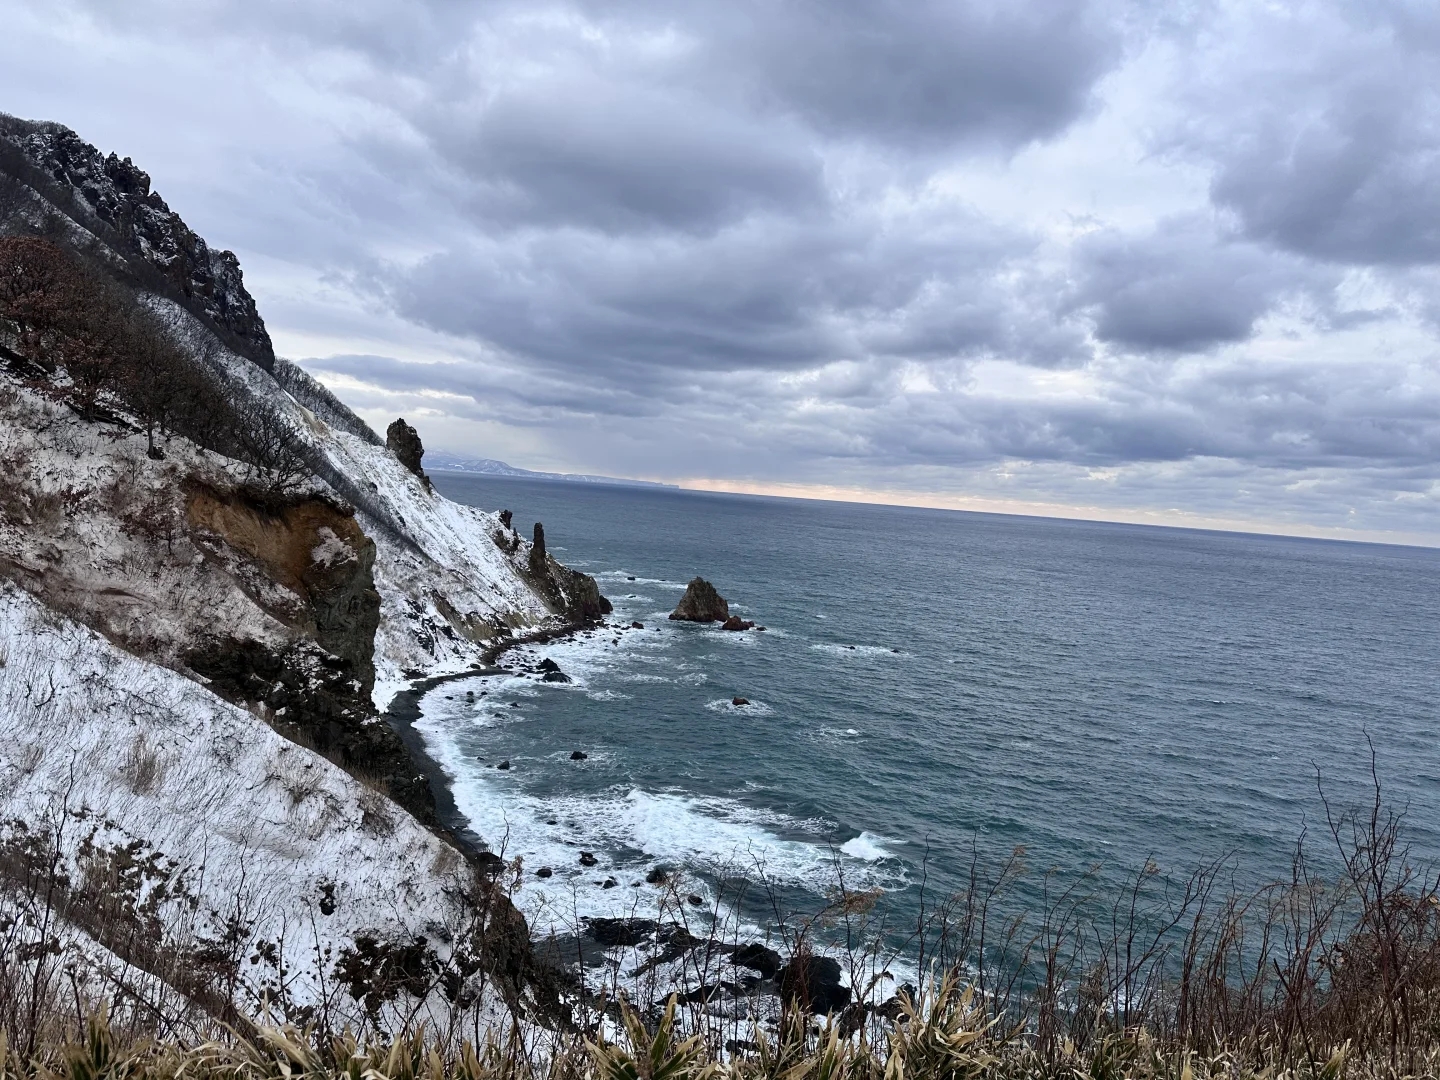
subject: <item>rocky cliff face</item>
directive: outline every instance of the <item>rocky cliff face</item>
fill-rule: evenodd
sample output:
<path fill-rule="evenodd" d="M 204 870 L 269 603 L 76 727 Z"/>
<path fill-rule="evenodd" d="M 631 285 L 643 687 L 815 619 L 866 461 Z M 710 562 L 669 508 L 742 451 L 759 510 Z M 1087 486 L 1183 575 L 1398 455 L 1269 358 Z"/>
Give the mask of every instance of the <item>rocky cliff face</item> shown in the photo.
<path fill-rule="evenodd" d="M 80 400 L 81 372 L 64 349 L 42 364 L 13 295 L 0 295 L 0 602 L 0 718 L 25 726 L 5 695 L 23 670 L 26 695 L 47 686 L 56 725 L 27 735 L 41 752 L 84 734 L 96 765 L 85 776 L 116 830 L 182 862 L 231 845 L 240 821 L 266 832 L 254 842 L 276 869 L 273 892 L 237 941 L 246 953 L 285 926 L 301 925 L 315 896 L 320 915 L 362 875 L 373 895 L 403 871 L 411 912 L 398 919 L 372 908 L 376 926 L 409 949 L 436 925 L 458 943 L 461 931 L 440 923 L 435 891 L 486 901 L 474 918 L 492 976 L 516 995 L 530 946 L 522 917 L 437 826 L 429 784 L 379 711 L 397 690 L 418 678 L 470 669 L 497 644 L 521 635 L 550 634 L 610 609 L 591 578 L 570 570 L 503 528 L 500 516 L 444 500 L 423 480 L 418 435 L 393 452 L 354 414 L 296 367 L 277 360 L 231 254 L 211 251 L 149 188 L 149 178 L 128 161 L 102 156 L 64 127 L 0 119 L 0 169 L 19 180 L 1 193 L 0 228 L 28 233 L 23 240 L 0 239 L 0 260 L 37 245 L 121 280 L 111 300 L 138 327 L 95 366 L 125 376 L 97 378 Z M 16 792 L 41 776 L 0 748 L 0 848 L 7 822 L 35 819 Z M 110 776 L 113 739 L 132 740 L 138 788 L 122 798 Z M 176 803 L 149 751 L 162 744 L 174 769 L 202 770 L 186 780 L 187 810 Z M 34 626 L 58 627 L 73 648 L 64 656 L 38 644 Z M 311 842 L 346 852 L 318 869 L 305 863 Z M 353 947 L 338 930 L 313 944 L 317 954 Z M 35 798 L 51 798 L 63 754 L 56 754 Z M 145 345 L 163 341 L 168 366 L 147 365 Z M 4 216 L 13 199 L 52 212 Z M 252 848 L 243 844 L 234 867 L 244 881 Z M 434 873 L 402 867 L 410 851 Z M 288 817 L 305 817 L 303 837 L 284 824 Z M 433 828 L 423 846 L 413 840 L 422 823 Z M 77 226 L 52 230 L 58 214 Z M 202 865 L 184 871 L 212 881 Z M 197 393 L 170 394 L 181 382 Z"/>
<path fill-rule="evenodd" d="M 2 118 L 0 136 L 20 151 L 29 162 L 63 190 L 73 193 L 84 208 L 114 234 L 107 238 L 122 256 L 136 261 L 156 272 L 173 294 L 234 339 L 249 358 L 270 371 L 275 361 L 272 343 L 252 297 L 245 288 L 238 260 L 231 251 L 212 249 L 204 239 L 195 234 L 151 187 L 150 177 L 127 158 L 104 154 L 62 125 Z"/>

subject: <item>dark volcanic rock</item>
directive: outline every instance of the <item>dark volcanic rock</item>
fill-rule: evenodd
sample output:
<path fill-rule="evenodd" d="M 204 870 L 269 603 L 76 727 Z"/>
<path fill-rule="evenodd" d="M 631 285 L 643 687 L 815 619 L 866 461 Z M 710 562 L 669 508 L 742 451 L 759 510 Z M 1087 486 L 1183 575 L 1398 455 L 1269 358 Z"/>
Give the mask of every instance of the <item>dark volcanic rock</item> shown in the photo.
<path fill-rule="evenodd" d="M 549 671 L 544 674 L 542 681 L 546 683 L 568 683 L 572 682 L 570 677 L 559 671 Z"/>
<path fill-rule="evenodd" d="M 651 870 L 645 877 L 645 882 L 649 884 L 664 884 L 668 879 L 668 875 L 664 869 L 658 867 Z"/>
<path fill-rule="evenodd" d="M 779 988 L 782 999 L 815 1014 L 830 1014 L 843 1009 L 851 1001 L 851 990 L 840 983 L 841 968 L 837 959 L 802 952 L 796 954 L 778 973 Z"/>
<path fill-rule="evenodd" d="M 759 944 L 749 944 L 736 949 L 731 956 L 731 962 L 735 965 L 757 971 L 765 978 L 773 978 L 782 966 L 782 958 L 778 952 Z"/>
<path fill-rule="evenodd" d="M 481 851 L 475 853 L 472 860 L 482 874 L 493 876 L 503 870 L 505 863 L 501 857 L 492 851 Z"/>
<path fill-rule="evenodd" d="M 543 523 L 537 522 L 534 527 L 534 537 L 527 563 L 530 580 L 546 598 L 552 608 L 574 620 L 597 620 L 613 611 L 609 600 L 602 595 L 594 578 L 565 566 L 547 555 Z"/>
<path fill-rule="evenodd" d="M 587 760 L 588 755 L 582 751 L 576 750 L 570 756 L 570 760 L 575 761 L 580 761 Z"/>
<path fill-rule="evenodd" d="M 207 680 L 209 689 L 224 699 L 243 706 L 265 705 L 276 732 L 331 759 L 349 772 L 383 781 L 391 798 L 427 824 L 435 821 L 434 797 L 426 777 L 418 773 L 398 734 L 388 724 L 375 722 L 374 708 L 347 664 L 334 665 L 335 659 L 310 642 L 298 641 L 286 646 L 275 646 L 247 639 L 223 638 L 197 646 L 183 657 L 188 668 Z"/>
<path fill-rule="evenodd" d="M 737 707 L 750 705 L 750 701 L 746 698 L 739 696 L 732 697 L 732 705 Z"/>
<path fill-rule="evenodd" d="M 532 573 L 539 575 L 544 574 L 547 568 L 547 555 L 543 523 L 537 521 L 534 525 L 532 547 L 529 557 L 529 567 Z"/>
<path fill-rule="evenodd" d="M 753 629 L 756 624 L 752 621 L 743 620 L 738 616 L 728 616 L 721 628 L 727 631 L 743 631 Z"/>
<path fill-rule="evenodd" d="M 634 621 L 631 625 L 631 629 L 640 630 L 644 630 L 644 624 L 638 621 Z"/>
<path fill-rule="evenodd" d="M 499 517 L 503 528 L 510 530 L 512 527 L 513 514 L 511 510 L 505 509 L 500 512 Z"/>
<path fill-rule="evenodd" d="M 402 418 L 397 418 L 386 430 L 386 446 L 407 470 L 428 483 L 428 478 L 424 472 L 421 464 L 424 453 L 424 449 L 417 430 L 411 426 Z"/>
<path fill-rule="evenodd" d="M 507 771 L 512 767 L 508 759 L 503 761 L 496 766 L 497 769 L 503 771 Z"/>
<path fill-rule="evenodd" d="M 542 878 L 550 878 L 553 874 L 553 870 L 548 867 L 541 867 L 536 872 L 536 876 Z"/>
<path fill-rule="evenodd" d="M 659 928 L 658 921 L 645 919 L 609 918 L 596 917 L 586 920 L 586 934 L 605 948 L 636 945 L 653 937 Z"/>
<path fill-rule="evenodd" d="M 579 857 L 579 861 L 582 866 L 589 867 L 594 866 L 598 863 L 598 859 L 593 853 L 586 851 L 582 851 Z"/>
<path fill-rule="evenodd" d="M 703 622 L 725 621 L 730 617 L 728 604 L 709 582 L 697 576 L 688 585 L 684 596 L 669 617 L 672 620 Z"/>
<path fill-rule="evenodd" d="M 150 187 L 150 177 L 126 158 L 102 154 L 73 131 L 56 123 L 36 123 L 0 116 L 0 135 L 7 143 L 7 154 L 24 155 L 14 168 L 52 204 L 95 233 L 129 263 L 143 283 L 156 285 L 215 327 L 235 349 L 269 372 L 276 366 L 272 343 L 252 298 L 245 288 L 238 260 L 230 251 L 211 249 Z"/>
<path fill-rule="evenodd" d="M 561 670 L 557 662 L 548 657 L 540 661 L 536 668 L 543 672 L 558 672 Z"/>

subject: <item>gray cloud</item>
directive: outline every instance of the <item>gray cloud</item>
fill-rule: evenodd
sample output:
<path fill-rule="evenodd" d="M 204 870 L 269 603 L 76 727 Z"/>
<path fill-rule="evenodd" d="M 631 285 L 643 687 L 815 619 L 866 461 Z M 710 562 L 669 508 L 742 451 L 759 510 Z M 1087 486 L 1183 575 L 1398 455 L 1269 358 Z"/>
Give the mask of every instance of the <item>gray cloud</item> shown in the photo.
<path fill-rule="evenodd" d="M 1236 213 L 1248 237 L 1308 256 L 1359 265 L 1432 263 L 1440 259 L 1440 88 L 1434 75 L 1440 60 L 1440 39 L 1434 9 L 1403 3 L 1341 3 L 1302 8 L 1257 10 L 1246 22 L 1244 50 L 1224 53 L 1221 64 L 1195 75 L 1187 103 L 1194 111 L 1183 126 L 1180 144 L 1214 163 L 1213 200 Z"/>
<path fill-rule="evenodd" d="M 213 5 L 141 0 L 127 7 L 71 0 L 60 18 L 40 3 L 15 0 L 0 49 L 0 106 L 58 119 L 152 169 L 157 188 L 214 243 L 238 249 L 277 340 L 367 409 L 417 416 L 432 446 L 505 457 L 507 444 L 576 470 L 959 491 L 1118 506 L 1165 505 L 1282 519 L 1439 532 L 1440 306 L 1432 299 L 1440 254 L 1440 14 L 1420 0 L 1330 1 L 1278 8 L 1217 0 L 1159 14 L 1130 0 L 677 2 L 576 0 Z"/>
<path fill-rule="evenodd" d="M 1096 338 L 1128 349 L 1186 352 L 1249 339 L 1257 320 L 1274 309 L 1284 297 L 1335 288 L 1337 275 L 1241 239 L 1219 235 L 1210 216 L 1190 215 L 1162 220 L 1141 236 L 1129 236 L 1112 229 L 1085 237 L 1076 247 L 1077 304 L 1093 313 Z"/>

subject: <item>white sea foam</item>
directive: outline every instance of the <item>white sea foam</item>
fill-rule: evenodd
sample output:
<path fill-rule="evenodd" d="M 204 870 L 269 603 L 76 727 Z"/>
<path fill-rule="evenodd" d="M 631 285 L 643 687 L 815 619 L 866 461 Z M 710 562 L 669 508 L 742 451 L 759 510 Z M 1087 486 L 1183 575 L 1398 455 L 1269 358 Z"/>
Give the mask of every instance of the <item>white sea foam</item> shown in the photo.
<path fill-rule="evenodd" d="M 838 655 L 859 655 L 875 657 L 882 656 L 901 658 L 907 655 L 895 647 L 858 644 L 828 643 L 812 643 L 812 649 Z"/>
<path fill-rule="evenodd" d="M 518 901 L 539 927 L 568 928 L 579 915 L 628 914 L 658 891 L 642 883 L 646 872 L 657 865 L 709 875 L 742 876 L 822 892 L 835 882 L 835 858 L 847 863 L 845 879 L 859 887 L 894 885 L 903 879 L 894 871 L 876 871 L 869 850 L 841 848 L 838 855 L 823 842 L 832 825 L 819 820 L 803 820 L 730 800 L 620 786 L 599 794 L 538 796 L 525 791 L 522 759 L 511 772 L 477 762 L 455 739 L 455 723 L 504 721 L 507 708 L 438 699 L 433 691 L 422 705 L 422 718 L 416 725 L 433 757 L 451 778 L 456 805 L 475 831 L 507 858 L 522 857 L 524 869 Z M 701 878 L 691 878 L 684 887 L 709 902 L 712 894 Z M 595 855 L 595 866 L 580 866 L 581 851 Z M 540 880 L 533 872 L 543 866 L 552 869 L 552 877 Z M 577 766 L 604 764 L 602 753 Z M 617 887 L 604 889 L 606 879 L 614 879 Z M 468 690 L 469 680 L 451 687 Z"/>
<path fill-rule="evenodd" d="M 597 572 L 592 575 L 597 581 L 611 581 L 624 582 L 628 584 L 661 586 L 670 588 L 683 589 L 687 587 L 685 583 L 630 574 L 622 570 L 607 570 Z"/>
<path fill-rule="evenodd" d="M 839 847 L 841 852 L 855 859 L 871 863 L 894 857 L 882 844 L 893 842 L 864 831 Z"/>
<path fill-rule="evenodd" d="M 736 705 L 732 699 L 717 699 L 706 704 L 705 708 L 710 711 L 724 713 L 763 716 L 772 715 L 773 711 L 769 705 L 761 701 L 750 699 L 748 704 L 742 705 Z"/>

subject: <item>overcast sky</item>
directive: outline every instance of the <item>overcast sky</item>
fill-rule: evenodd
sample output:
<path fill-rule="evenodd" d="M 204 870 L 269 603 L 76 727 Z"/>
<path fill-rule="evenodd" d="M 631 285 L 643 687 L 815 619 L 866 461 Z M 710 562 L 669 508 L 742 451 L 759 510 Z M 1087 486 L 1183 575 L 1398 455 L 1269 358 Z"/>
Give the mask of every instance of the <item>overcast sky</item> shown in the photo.
<path fill-rule="evenodd" d="M 0 111 L 61 122 L 150 171 L 156 188 L 210 243 L 235 250 L 277 345 L 378 425 L 403 413 L 430 447 L 514 464 L 731 487 L 1147 520 L 1440 541 L 1440 8 L 1433 0 L 1365 0 L 1356 3 L 760 0 L 466 3 L 450 0 L 0 2 Z"/>

